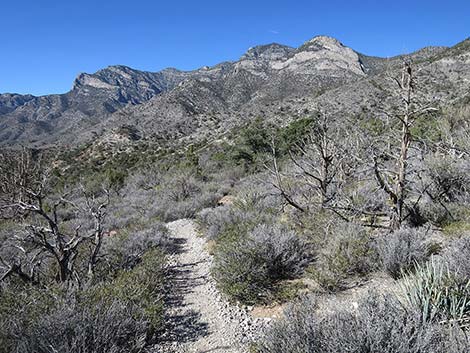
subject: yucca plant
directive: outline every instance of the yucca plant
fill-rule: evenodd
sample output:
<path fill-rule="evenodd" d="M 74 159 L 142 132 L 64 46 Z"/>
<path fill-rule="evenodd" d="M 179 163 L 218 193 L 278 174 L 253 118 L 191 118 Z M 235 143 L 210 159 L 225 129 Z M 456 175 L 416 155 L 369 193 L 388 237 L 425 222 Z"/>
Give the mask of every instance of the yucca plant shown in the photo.
<path fill-rule="evenodd" d="M 413 272 L 405 275 L 401 283 L 401 287 L 405 304 L 408 308 L 419 310 L 422 314 L 422 318 L 423 322 L 432 321 L 456 323 L 463 327 L 470 327 L 470 278 L 464 281 L 460 280 L 449 270 L 447 266 L 433 259 L 424 265 L 416 264 Z"/>

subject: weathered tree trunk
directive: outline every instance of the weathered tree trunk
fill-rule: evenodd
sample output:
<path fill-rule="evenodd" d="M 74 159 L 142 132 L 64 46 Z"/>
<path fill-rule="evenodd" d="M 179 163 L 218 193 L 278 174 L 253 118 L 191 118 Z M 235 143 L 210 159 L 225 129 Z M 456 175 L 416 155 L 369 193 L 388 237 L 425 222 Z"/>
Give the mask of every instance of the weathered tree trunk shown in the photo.
<path fill-rule="evenodd" d="M 58 267 L 56 278 L 57 282 L 63 283 L 69 280 L 71 275 L 70 271 L 69 256 L 68 254 L 63 254 L 62 256 L 57 259 L 57 263 Z"/>
<path fill-rule="evenodd" d="M 393 231 L 401 227 L 404 217 L 404 204 L 406 196 L 407 173 L 408 153 L 412 138 L 410 131 L 411 123 L 410 110 L 413 87 L 413 71 L 411 65 L 405 62 L 403 69 L 400 85 L 402 91 L 404 106 L 404 113 L 401 119 L 402 126 L 401 133 L 401 141 L 400 152 L 398 160 L 398 171 L 395 186 L 395 197 L 393 199 L 393 211 L 391 215 L 391 219 L 390 226 Z"/>
<path fill-rule="evenodd" d="M 396 115 L 401 123 L 400 146 L 400 150 L 397 156 L 397 162 L 396 170 L 393 174 L 393 183 L 389 184 L 386 177 L 384 177 L 383 173 L 379 168 L 376 156 L 374 160 L 374 169 L 376 178 L 380 187 L 388 194 L 391 207 L 389 229 L 394 230 L 399 229 L 406 218 L 406 203 L 408 184 L 407 175 L 407 171 L 409 156 L 409 149 L 412 141 L 412 137 L 410 129 L 417 115 L 424 112 L 435 110 L 434 108 L 423 108 L 412 111 L 412 106 L 414 85 L 413 67 L 405 61 L 402 71 L 401 79 L 392 78 L 398 85 L 401 98 L 404 106 L 402 114 Z"/>

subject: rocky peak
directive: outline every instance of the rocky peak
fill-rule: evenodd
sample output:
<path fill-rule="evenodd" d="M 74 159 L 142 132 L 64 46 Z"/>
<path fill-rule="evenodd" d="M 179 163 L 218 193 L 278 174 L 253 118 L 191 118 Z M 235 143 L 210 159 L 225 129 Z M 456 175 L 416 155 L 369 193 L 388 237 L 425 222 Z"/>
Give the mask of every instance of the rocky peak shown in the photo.
<path fill-rule="evenodd" d="M 306 42 L 300 47 L 305 50 L 307 49 L 312 50 L 331 50 L 336 51 L 340 49 L 346 48 L 342 43 L 335 38 L 321 35 L 322 36 L 317 36 Z"/>
<path fill-rule="evenodd" d="M 349 99 L 357 92 L 353 82 L 358 82 L 375 94 L 375 85 L 369 85 L 362 78 L 369 75 L 380 81 L 385 70 L 395 63 L 401 64 L 403 56 L 388 59 L 371 57 L 357 53 L 334 38 L 326 36 L 317 36 L 306 42 L 299 49 L 274 43 L 250 48 L 238 61 L 228 62 L 191 71 L 181 71 L 171 68 L 156 72 L 138 71 L 125 66 L 110 66 L 94 73 L 81 73 L 75 80 L 73 90 L 65 94 L 38 97 L 9 94 L 0 94 L 0 145 L 33 141 L 44 143 L 54 141 L 87 140 L 91 131 L 110 131 L 118 125 L 127 124 L 137 126 L 139 130 L 171 137 L 190 134 L 197 129 L 203 135 L 214 129 L 223 130 L 247 116 L 271 116 L 279 118 L 273 107 L 279 102 L 289 101 L 290 106 L 300 112 L 316 106 L 316 100 L 336 106 L 336 90 L 343 90 L 344 106 L 351 108 L 363 105 L 362 96 Z M 428 71 L 440 80 L 455 88 L 457 96 L 464 92 L 468 95 L 468 75 L 470 63 L 470 41 L 468 39 L 451 48 L 427 48 L 408 55 L 421 67 L 433 66 Z M 129 137 L 139 138 L 131 131 Z"/>
<path fill-rule="evenodd" d="M 274 60 L 278 60 L 287 57 L 294 49 L 288 46 L 282 45 L 275 43 L 265 45 L 261 45 L 250 48 L 248 50 L 241 58 L 241 60 L 267 60 L 269 61 Z"/>
<path fill-rule="evenodd" d="M 86 86 L 102 89 L 112 89 L 122 85 L 126 82 L 134 80 L 136 76 L 139 76 L 140 72 L 138 71 L 122 65 L 118 65 L 114 66 L 110 66 L 104 69 L 102 69 L 93 74 L 83 73 L 79 74 L 75 80 L 73 85 L 73 89 L 77 89 Z"/>
<path fill-rule="evenodd" d="M 73 85 L 72 90 L 77 90 L 83 87 L 87 86 L 95 88 L 104 89 L 110 89 L 114 88 L 113 86 L 106 82 L 101 79 L 95 75 L 84 73 L 80 73 L 74 81 Z"/>
<path fill-rule="evenodd" d="M 328 72 L 333 76 L 343 76 L 346 74 L 365 75 L 358 54 L 350 48 L 345 46 L 335 38 L 324 36 L 317 36 L 302 45 L 291 54 L 288 60 L 272 64 L 272 68 L 279 70 L 285 70 L 314 74 L 321 72 Z"/>

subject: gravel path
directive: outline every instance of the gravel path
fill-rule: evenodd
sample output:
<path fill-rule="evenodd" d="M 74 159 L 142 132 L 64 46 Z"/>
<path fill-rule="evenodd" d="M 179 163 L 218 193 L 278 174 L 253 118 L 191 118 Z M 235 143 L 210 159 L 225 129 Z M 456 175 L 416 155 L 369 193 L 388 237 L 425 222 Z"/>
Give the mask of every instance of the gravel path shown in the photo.
<path fill-rule="evenodd" d="M 252 318 L 247 309 L 229 305 L 220 295 L 210 274 L 212 258 L 207 251 L 205 239 L 197 235 L 193 221 L 185 219 L 167 224 L 171 233 L 174 250 L 169 262 L 169 277 L 167 291 L 167 306 L 169 307 L 166 320 L 168 326 L 163 345 L 158 352 L 193 353 L 247 353 L 249 342 L 256 339 L 256 335 L 260 333 L 267 323 L 266 319 Z"/>

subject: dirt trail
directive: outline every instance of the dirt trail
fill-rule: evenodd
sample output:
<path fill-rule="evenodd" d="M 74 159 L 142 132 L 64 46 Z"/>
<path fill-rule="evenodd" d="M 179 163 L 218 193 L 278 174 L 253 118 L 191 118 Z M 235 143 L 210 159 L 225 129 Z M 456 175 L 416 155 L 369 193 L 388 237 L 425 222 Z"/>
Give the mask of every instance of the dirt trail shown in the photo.
<path fill-rule="evenodd" d="M 168 282 L 167 295 L 167 305 L 169 309 L 166 320 L 168 328 L 164 343 L 158 352 L 197 353 L 243 353 L 247 352 L 249 342 L 256 334 L 264 324 L 263 319 L 253 319 L 245 309 L 229 305 L 220 295 L 210 274 L 212 258 L 207 251 L 205 239 L 197 235 L 193 221 L 184 219 L 167 224 L 171 233 L 174 250 L 169 263 L 170 274 Z"/>

